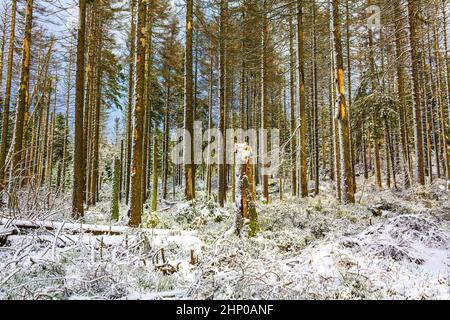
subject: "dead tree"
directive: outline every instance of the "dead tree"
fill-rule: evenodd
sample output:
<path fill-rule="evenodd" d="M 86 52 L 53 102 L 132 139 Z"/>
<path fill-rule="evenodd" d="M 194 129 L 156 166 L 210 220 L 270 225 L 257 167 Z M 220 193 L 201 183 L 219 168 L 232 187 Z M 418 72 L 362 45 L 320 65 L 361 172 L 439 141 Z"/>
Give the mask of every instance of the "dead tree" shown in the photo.
<path fill-rule="evenodd" d="M 245 218 L 249 220 L 249 231 L 248 235 L 251 237 L 255 236 L 259 231 L 259 225 L 257 220 L 257 216 L 253 186 L 252 182 L 253 180 L 253 174 L 252 170 L 253 166 L 251 160 L 252 151 L 250 147 L 247 143 L 236 144 L 235 147 L 236 160 L 235 169 L 236 174 L 237 188 L 240 192 L 236 193 L 236 212 L 234 229 L 234 233 L 240 237 Z"/>

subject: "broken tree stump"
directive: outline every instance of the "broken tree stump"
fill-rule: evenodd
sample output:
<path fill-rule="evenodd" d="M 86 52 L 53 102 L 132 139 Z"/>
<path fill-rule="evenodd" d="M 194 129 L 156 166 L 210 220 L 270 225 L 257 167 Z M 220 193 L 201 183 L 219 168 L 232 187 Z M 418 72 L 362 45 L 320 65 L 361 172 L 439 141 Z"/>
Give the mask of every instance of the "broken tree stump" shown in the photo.
<path fill-rule="evenodd" d="M 243 225 L 244 219 L 249 219 L 249 236 L 251 237 L 255 236 L 259 231 L 259 225 L 257 219 L 257 215 L 255 203 L 255 192 L 253 186 L 253 174 L 252 169 L 253 167 L 251 159 L 252 153 L 251 147 L 246 143 L 235 145 L 236 161 L 236 180 L 238 183 L 238 189 L 239 191 L 236 197 L 236 210 L 234 231 L 236 235 L 240 236 Z"/>

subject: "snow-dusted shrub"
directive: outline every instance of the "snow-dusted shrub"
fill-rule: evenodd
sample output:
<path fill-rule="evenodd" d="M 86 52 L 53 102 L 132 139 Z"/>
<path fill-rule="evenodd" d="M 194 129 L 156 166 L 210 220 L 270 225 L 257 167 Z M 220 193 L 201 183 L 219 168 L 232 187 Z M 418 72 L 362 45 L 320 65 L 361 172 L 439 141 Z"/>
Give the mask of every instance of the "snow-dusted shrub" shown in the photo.
<path fill-rule="evenodd" d="M 171 229 L 175 226 L 174 225 L 173 221 L 167 215 L 163 213 L 151 212 L 146 215 L 143 220 L 144 221 L 144 227 L 149 228 Z"/>
<path fill-rule="evenodd" d="M 211 200 L 195 201 L 196 200 L 184 203 L 178 205 L 175 215 L 176 222 L 183 226 L 197 228 L 210 222 L 220 223 L 230 215 L 226 211 L 218 207 L 216 203 Z"/>

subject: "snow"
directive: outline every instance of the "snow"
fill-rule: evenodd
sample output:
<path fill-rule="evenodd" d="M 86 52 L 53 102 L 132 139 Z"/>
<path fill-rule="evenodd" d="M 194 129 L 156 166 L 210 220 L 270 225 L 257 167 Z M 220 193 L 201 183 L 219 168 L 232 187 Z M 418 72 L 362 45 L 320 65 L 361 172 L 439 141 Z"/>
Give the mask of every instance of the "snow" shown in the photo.
<path fill-rule="evenodd" d="M 312 279 L 317 283 L 325 282 L 329 285 L 343 286 L 347 280 L 361 280 L 371 285 L 369 294 L 373 297 L 380 295 L 393 298 L 402 297 L 412 299 L 419 299 L 431 296 L 437 299 L 449 299 L 447 280 L 449 276 L 450 256 L 449 232 L 441 230 L 437 225 L 429 221 L 428 229 L 429 235 L 419 236 L 408 223 L 424 223 L 427 219 L 421 216 L 400 216 L 369 228 L 355 237 L 344 237 L 341 241 L 321 244 L 305 251 L 298 257 L 286 261 L 283 270 L 288 274 L 295 274 Z M 350 298 L 349 293 L 344 291 L 341 298 Z"/>
<path fill-rule="evenodd" d="M 277 200 L 267 205 L 259 204 L 257 208 L 261 231 L 256 238 L 238 237 L 226 232 L 232 227 L 234 207 L 231 203 L 224 209 L 200 195 L 198 201 L 173 203 L 170 209 L 159 213 L 155 229 L 135 229 L 126 227 L 124 218 L 112 226 L 106 223 L 105 202 L 90 210 L 89 224 L 80 224 L 67 218 L 45 214 L 54 220 L 30 220 L 24 217 L 6 223 L 6 218 L 0 220 L 0 299 L 115 299 L 130 300 L 145 299 L 351 299 L 449 299 L 450 259 L 450 200 L 441 180 L 431 186 L 414 188 L 407 191 L 387 190 L 380 192 L 370 186 L 356 196 L 362 201 L 354 205 L 340 206 L 336 201 L 330 185 L 322 182 L 320 197 L 303 200 L 291 198 L 286 194 L 283 203 Z"/>

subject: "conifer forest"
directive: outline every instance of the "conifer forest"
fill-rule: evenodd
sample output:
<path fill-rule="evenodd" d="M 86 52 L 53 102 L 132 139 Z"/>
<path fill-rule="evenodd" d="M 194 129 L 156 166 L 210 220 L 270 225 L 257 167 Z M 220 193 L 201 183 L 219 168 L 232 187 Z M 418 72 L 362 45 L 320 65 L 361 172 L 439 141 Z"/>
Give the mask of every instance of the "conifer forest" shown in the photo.
<path fill-rule="evenodd" d="M 0 0 L 0 300 L 450 300 L 450 2 L 446 0 Z"/>

